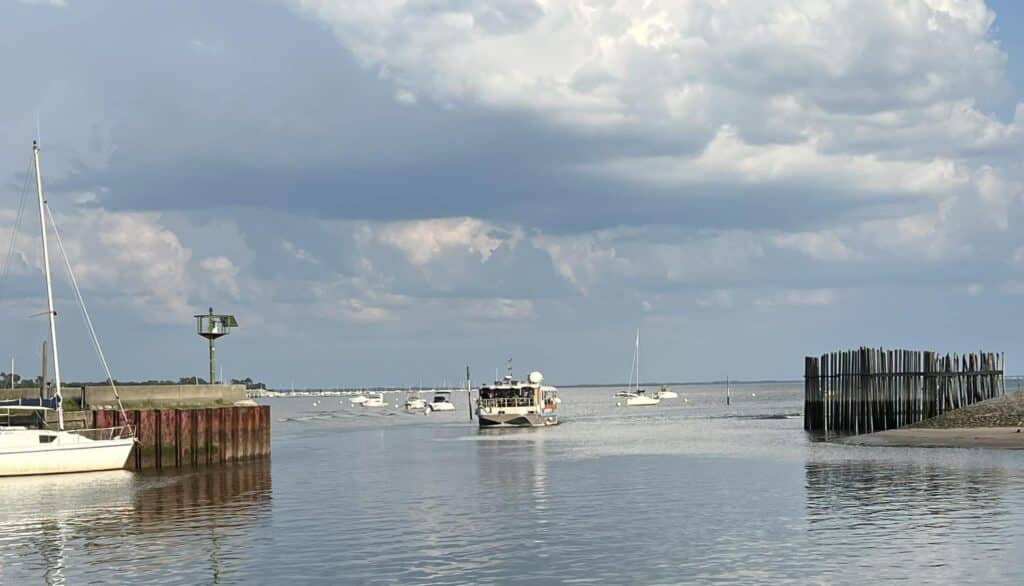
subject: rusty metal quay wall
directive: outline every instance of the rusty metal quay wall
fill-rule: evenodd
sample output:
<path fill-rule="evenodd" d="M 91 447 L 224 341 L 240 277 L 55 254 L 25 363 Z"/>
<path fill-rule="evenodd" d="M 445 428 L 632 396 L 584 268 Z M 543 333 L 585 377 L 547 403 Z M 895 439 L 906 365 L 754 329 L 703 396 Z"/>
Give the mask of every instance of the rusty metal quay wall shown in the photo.
<path fill-rule="evenodd" d="M 129 424 L 133 427 L 139 440 L 129 460 L 128 469 L 166 468 L 212 464 L 268 457 L 270 453 L 271 422 L 269 405 L 210 408 L 131 410 L 126 412 Z M 117 411 L 93 411 L 93 426 L 98 428 L 117 427 L 125 423 Z"/>

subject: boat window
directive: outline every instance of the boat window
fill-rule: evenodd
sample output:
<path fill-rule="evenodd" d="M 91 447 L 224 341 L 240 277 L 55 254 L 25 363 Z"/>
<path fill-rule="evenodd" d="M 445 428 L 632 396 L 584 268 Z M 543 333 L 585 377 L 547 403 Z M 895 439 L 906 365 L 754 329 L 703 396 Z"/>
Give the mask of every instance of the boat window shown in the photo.
<path fill-rule="evenodd" d="M 39 442 L 42 443 L 51 443 L 55 440 L 57 436 L 55 435 L 39 435 Z"/>

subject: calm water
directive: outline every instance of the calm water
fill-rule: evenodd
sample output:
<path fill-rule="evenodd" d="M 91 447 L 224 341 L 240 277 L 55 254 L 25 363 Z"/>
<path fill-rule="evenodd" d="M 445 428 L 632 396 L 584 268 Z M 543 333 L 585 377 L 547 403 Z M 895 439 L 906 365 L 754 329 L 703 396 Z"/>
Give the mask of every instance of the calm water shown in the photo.
<path fill-rule="evenodd" d="M 651 408 L 616 409 L 611 389 L 564 389 L 564 424 L 552 429 L 478 432 L 468 421 L 464 395 L 456 395 L 459 412 L 426 416 L 348 406 L 347 400 L 273 399 L 273 461 L 173 473 L 113 473 L 72 477 L 0 479 L 0 584 L 117 582 L 206 583 L 422 583 L 440 584 L 589 583 L 616 584 L 729 583 L 858 584 L 888 582 L 1024 584 L 1024 452 L 877 449 L 809 443 L 800 418 L 802 388 L 792 385 L 745 385 L 734 388 L 732 407 L 726 407 L 720 387 L 678 387 L 682 398 Z M 389 394 L 391 403 L 404 401 L 404 394 Z"/>

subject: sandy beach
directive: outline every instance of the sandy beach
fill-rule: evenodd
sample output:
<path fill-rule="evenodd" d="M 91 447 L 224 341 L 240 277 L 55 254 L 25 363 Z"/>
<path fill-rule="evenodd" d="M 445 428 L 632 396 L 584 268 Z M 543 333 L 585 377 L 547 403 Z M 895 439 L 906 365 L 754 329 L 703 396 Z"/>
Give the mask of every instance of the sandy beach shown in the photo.
<path fill-rule="evenodd" d="M 895 447 L 978 448 L 1024 449 L 1024 432 L 1018 431 L 1022 428 L 1008 427 L 974 427 L 966 428 L 931 429 L 927 428 L 905 428 L 845 438 L 837 441 L 853 445 Z"/>
<path fill-rule="evenodd" d="M 843 438 L 837 442 L 854 445 L 899 447 L 935 447 L 1024 449 L 1024 392 L 1017 392 L 944 414 L 905 428 Z"/>

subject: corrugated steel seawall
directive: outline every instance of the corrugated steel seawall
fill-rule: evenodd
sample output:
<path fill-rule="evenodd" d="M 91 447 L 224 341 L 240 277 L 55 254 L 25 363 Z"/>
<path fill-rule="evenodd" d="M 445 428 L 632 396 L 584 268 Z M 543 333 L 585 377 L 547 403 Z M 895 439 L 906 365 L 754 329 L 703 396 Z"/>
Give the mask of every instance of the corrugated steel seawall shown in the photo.
<path fill-rule="evenodd" d="M 128 463 L 128 469 L 165 468 L 210 464 L 266 457 L 270 456 L 270 406 L 262 405 L 213 408 L 135 410 L 127 411 L 128 423 L 134 426 L 139 440 Z M 118 411 L 94 411 L 94 428 L 116 427 L 124 424 Z"/>

